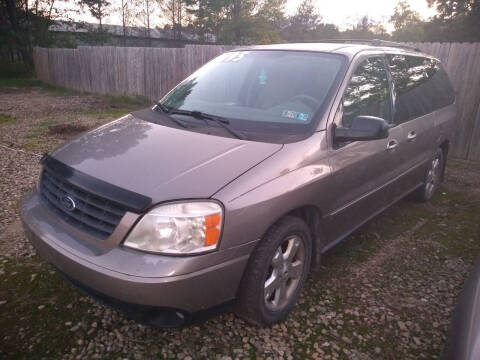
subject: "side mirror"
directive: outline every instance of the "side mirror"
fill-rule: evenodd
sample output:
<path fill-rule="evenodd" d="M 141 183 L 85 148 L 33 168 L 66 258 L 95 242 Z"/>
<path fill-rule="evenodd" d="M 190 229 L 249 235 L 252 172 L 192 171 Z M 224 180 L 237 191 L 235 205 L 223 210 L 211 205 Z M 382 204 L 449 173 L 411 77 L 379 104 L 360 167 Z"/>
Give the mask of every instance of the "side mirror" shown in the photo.
<path fill-rule="evenodd" d="M 389 125 L 384 119 L 372 116 L 356 116 L 353 120 L 350 128 L 336 127 L 334 130 L 334 139 L 339 142 L 352 141 L 358 141 L 373 140 L 387 138 L 389 135 Z"/>

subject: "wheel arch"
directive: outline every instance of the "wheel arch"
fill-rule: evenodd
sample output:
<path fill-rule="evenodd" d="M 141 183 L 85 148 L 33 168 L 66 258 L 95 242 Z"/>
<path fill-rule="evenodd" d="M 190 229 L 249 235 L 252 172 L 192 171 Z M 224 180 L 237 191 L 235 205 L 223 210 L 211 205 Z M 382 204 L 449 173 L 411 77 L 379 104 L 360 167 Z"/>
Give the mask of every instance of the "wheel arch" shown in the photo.
<path fill-rule="evenodd" d="M 311 269 L 315 271 L 319 269 L 321 253 L 323 245 L 320 228 L 321 226 L 322 213 L 320 209 L 313 205 L 305 205 L 300 207 L 299 207 L 292 210 L 285 215 L 286 216 L 288 215 L 297 217 L 303 220 L 308 225 L 312 239 L 312 262 Z"/>
<path fill-rule="evenodd" d="M 303 205 L 287 211 L 273 221 L 267 228 L 262 238 L 270 229 L 273 226 L 279 222 L 284 218 L 288 216 L 293 216 L 299 218 L 305 222 L 309 228 L 312 239 L 312 257 L 311 270 L 315 271 L 319 269 L 322 250 L 324 244 L 320 235 L 321 233 L 321 227 L 322 211 L 316 205 Z"/>

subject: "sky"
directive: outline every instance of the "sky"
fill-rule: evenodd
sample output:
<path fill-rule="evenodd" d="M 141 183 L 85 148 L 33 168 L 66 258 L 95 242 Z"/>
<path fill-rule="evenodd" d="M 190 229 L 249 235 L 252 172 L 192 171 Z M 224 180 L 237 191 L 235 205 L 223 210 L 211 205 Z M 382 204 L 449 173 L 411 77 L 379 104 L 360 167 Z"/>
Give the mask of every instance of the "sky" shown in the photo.
<path fill-rule="evenodd" d="M 315 0 L 316 8 L 323 18 L 323 22 L 336 24 L 342 30 L 352 24 L 358 23 L 356 21 L 366 15 L 374 20 L 388 22 L 388 20 L 393 13 L 398 0 Z M 427 19 L 435 14 L 435 10 L 428 7 L 426 0 L 407 0 L 411 8 L 419 13 L 421 17 Z M 286 10 L 287 14 L 293 14 L 302 0 L 287 0 Z M 393 30 L 387 27 L 387 30 Z"/>
<path fill-rule="evenodd" d="M 322 16 L 324 22 L 336 24 L 342 30 L 353 24 L 357 23 L 359 19 L 366 15 L 370 18 L 376 21 L 380 21 L 385 24 L 387 31 L 393 31 L 392 25 L 388 24 L 388 20 L 393 13 L 398 0 L 316 0 L 315 2 L 318 13 Z M 405 0 L 410 4 L 411 8 L 419 13 L 422 18 L 427 19 L 435 14 L 435 10 L 428 7 L 426 0 Z M 287 0 L 285 9 L 287 14 L 294 14 L 296 9 L 302 0 Z M 121 20 L 118 14 L 113 14 L 105 19 L 104 23 L 115 24 L 121 24 Z M 95 22 L 97 21 L 87 14 L 75 16 L 75 19 L 90 22 Z M 162 26 L 166 23 L 160 19 L 160 14 L 156 14 L 153 26 Z M 120 0 L 112 0 L 114 6 Z M 75 3 L 71 0 L 66 3 Z"/>

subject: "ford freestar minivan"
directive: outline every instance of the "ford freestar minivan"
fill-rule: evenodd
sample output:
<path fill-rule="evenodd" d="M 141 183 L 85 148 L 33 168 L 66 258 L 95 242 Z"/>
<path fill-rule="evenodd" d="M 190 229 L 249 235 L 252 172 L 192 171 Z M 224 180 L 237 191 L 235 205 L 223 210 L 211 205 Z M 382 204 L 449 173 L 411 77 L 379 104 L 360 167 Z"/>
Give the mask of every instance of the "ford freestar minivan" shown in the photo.
<path fill-rule="evenodd" d="M 208 63 L 178 85 L 154 106 L 128 115 L 69 141 L 42 159 L 42 171 L 38 187 L 24 197 L 21 213 L 26 231 L 39 254 L 75 284 L 110 303 L 141 316 L 141 320 L 160 326 L 175 326 L 187 323 L 194 315 L 234 300 L 236 312 L 251 323 L 269 325 L 284 319 L 295 304 L 309 271 L 317 268 L 322 254 L 368 220 L 411 192 L 424 202 L 432 197 L 441 179 L 453 134 L 456 114 L 455 95 L 447 75 L 438 60 L 411 49 L 381 42 L 364 43 L 327 43 L 256 46 L 227 52 Z"/>

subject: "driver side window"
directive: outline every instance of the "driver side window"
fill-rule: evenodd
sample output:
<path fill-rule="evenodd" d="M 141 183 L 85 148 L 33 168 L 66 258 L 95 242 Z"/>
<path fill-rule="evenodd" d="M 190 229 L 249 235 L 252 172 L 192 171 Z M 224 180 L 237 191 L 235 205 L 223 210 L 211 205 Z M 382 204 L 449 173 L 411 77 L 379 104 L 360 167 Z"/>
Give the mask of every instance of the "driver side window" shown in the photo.
<path fill-rule="evenodd" d="M 392 113 L 391 106 L 390 91 L 386 67 L 383 57 L 373 57 L 365 60 L 357 67 L 343 96 L 342 104 L 343 108 L 342 126 L 347 128 L 351 127 L 352 121 L 356 116 L 365 115 L 382 118 L 392 124 Z"/>

